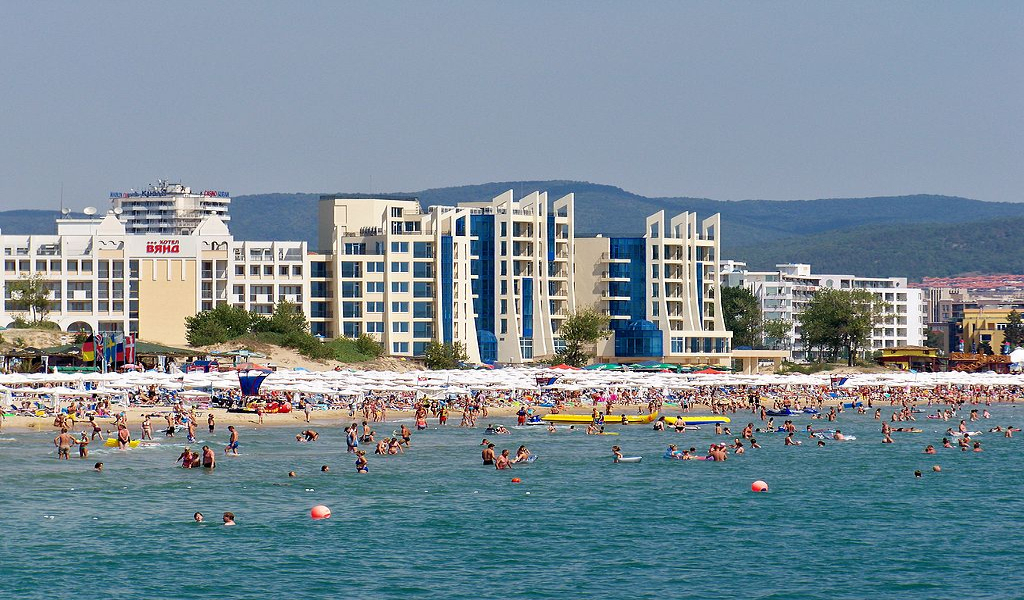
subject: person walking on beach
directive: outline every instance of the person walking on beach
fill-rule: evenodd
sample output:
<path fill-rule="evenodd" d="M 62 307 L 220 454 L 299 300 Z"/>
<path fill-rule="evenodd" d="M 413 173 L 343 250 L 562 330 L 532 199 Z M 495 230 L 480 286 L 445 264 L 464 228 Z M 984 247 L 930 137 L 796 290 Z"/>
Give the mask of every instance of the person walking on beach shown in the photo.
<path fill-rule="evenodd" d="M 303 402 L 304 413 L 305 417 L 305 422 L 310 424 L 311 414 L 313 409 L 313 405 L 310 399 L 306 398 Z"/>
<path fill-rule="evenodd" d="M 208 416 L 208 429 L 210 434 L 214 433 L 215 427 L 215 419 L 214 415 L 211 410 Z"/>
<path fill-rule="evenodd" d="M 226 455 L 230 450 L 233 455 L 238 455 L 239 436 L 234 426 L 228 426 L 228 430 L 230 434 L 229 438 L 229 442 L 224 451 Z"/>

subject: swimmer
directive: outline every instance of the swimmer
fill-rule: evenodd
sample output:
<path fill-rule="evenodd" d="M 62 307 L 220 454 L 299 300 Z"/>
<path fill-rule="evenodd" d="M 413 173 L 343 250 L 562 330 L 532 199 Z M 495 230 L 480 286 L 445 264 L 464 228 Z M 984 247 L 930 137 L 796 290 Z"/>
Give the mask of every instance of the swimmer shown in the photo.
<path fill-rule="evenodd" d="M 523 462 L 527 462 L 531 454 L 525 445 L 522 445 L 518 448 L 516 456 L 512 462 L 515 463 Z"/>
<path fill-rule="evenodd" d="M 490 443 L 488 439 L 484 437 L 480 445 L 483 446 L 488 446 Z"/>
<path fill-rule="evenodd" d="M 495 445 L 492 443 L 488 443 L 486 447 L 481 454 L 483 465 L 488 466 L 495 464 L 495 454 L 494 449 Z"/>
<path fill-rule="evenodd" d="M 94 471 L 97 472 L 102 472 L 104 467 L 104 463 L 102 462 L 96 462 L 94 466 Z"/>
<path fill-rule="evenodd" d="M 942 442 L 943 448 L 951 448 L 953 447 L 949 439 L 947 438 L 943 438 Z"/>
<path fill-rule="evenodd" d="M 915 470 L 914 475 L 915 473 L 915 478 L 921 478 L 922 476 L 922 472 L 919 470 Z"/>
<path fill-rule="evenodd" d="M 791 432 L 786 435 L 784 442 L 784 446 L 798 446 L 802 443 L 793 439 L 794 434 Z"/>
<path fill-rule="evenodd" d="M 195 512 L 193 516 L 195 522 L 200 523 L 204 521 L 204 515 L 200 512 Z"/>
<path fill-rule="evenodd" d="M 308 429 L 303 431 L 296 435 L 296 441 L 303 442 L 308 442 L 317 441 L 319 437 L 319 433 L 314 430 Z"/>
<path fill-rule="evenodd" d="M 509 449 L 503 449 L 501 453 L 495 460 L 495 469 L 500 470 L 512 469 L 512 462 L 509 456 Z"/>
<path fill-rule="evenodd" d="M 330 471 L 329 466 L 327 465 L 322 465 L 321 469 L 321 472 L 326 473 Z"/>
<path fill-rule="evenodd" d="M 933 445 L 928 444 L 924 450 L 925 455 L 926 454 L 936 454 L 937 452 Z"/>
<path fill-rule="evenodd" d="M 550 433 L 555 433 L 557 430 L 553 423 L 549 423 L 547 427 L 547 431 Z"/>
<path fill-rule="evenodd" d="M 623 457 L 620 446 L 614 445 L 616 446 L 612 446 L 613 462 L 618 463 Z"/>
<path fill-rule="evenodd" d="M 288 477 L 291 478 L 293 478 L 297 476 L 296 472 L 294 471 L 289 471 L 288 473 Z"/>
<path fill-rule="evenodd" d="M 751 448 L 754 449 L 760 449 L 761 445 L 753 438 L 750 439 Z"/>
<path fill-rule="evenodd" d="M 216 465 L 216 459 L 214 451 L 208 446 L 203 446 L 202 451 L 202 467 L 209 469 L 214 469 Z"/>
<path fill-rule="evenodd" d="M 235 521 L 235 517 L 234 513 L 230 512 L 225 512 L 222 517 L 224 526 L 232 526 L 236 525 Z"/>
<path fill-rule="evenodd" d="M 817 442 L 817 446 L 819 447 L 823 447 L 826 445 L 824 441 L 819 439 Z"/>
<path fill-rule="evenodd" d="M 833 439 L 837 441 L 845 441 L 846 439 L 845 437 L 840 430 L 837 429 L 833 435 Z"/>
<path fill-rule="evenodd" d="M 981 452 L 983 451 L 980 442 L 975 442 L 973 446 L 973 452 Z"/>

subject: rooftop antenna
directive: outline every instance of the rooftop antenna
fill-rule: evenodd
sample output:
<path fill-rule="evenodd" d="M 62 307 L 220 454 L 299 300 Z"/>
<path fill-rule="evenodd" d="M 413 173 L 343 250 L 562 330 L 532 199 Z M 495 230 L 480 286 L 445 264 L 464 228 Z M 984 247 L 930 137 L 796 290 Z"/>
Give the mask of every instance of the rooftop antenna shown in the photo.
<path fill-rule="evenodd" d="M 60 205 L 61 213 L 67 215 L 64 212 L 63 197 L 63 193 L 64 189 L 63 182 L 60 182 Z"/>
<path fill-rule="evenodd" d="M 83 209 L 83 213 L 87 216 L 92 216 L 96 214 L 97 213 L 97 209 L 96 208 L 91 206 L 88 206 Z"/>

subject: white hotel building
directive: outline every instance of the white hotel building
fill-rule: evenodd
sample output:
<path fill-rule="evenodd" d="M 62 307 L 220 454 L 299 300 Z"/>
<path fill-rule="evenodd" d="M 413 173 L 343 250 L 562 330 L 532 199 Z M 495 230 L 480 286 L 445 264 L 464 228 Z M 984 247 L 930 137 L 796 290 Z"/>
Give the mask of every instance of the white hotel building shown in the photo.
<path fill-rule="evenodd" d="M 389 356 L 418 357 L 431 340 L 463 343 L 472 362 L 522 363 L 554 356 L 563 345 L 558 332 L 565 319 L 580 307 L 596 306 L 611 316 L 612 336 L 598 346 L 599 360 L 621 362 L 652 360 L 691 364 L 728 364 L 731 354 L 731 332 L 725 331 L 718 292 L 719 217 L 699 221 L 691 212 L 669 218 L 662 211 L 648 218 L 640 237 L 576 237 L 573 194 L 553 199 L 538 191 L 517 199 L 511 190 L 488 201 L 424 207 L 415 197 L 329 194 L 319 200 L 318 254 L 309 251 L 304 242 L 255 242 L 234 240 L 225 224 L 220 194 L 200 193 L 199 198 L 216 198 L 216 205 L 172 207 L 165 194 L 189 194 L 190 190 L 173 188 L 141 196 L 123 195 L 103 218 L 58 219 L 56 235 L 0 235 L 6 262 L 0 277 L 6 292 L 0 323 L 9 323 L 19 314 L 7 283 L 27 276 L 42 276 L 51 291 L 52 309 L 48 317 L 66 331 L 126 332 L 145 340 L 175 345 L 185 344 L 184 319 L 222 303 L 269 315 L 276 303 L 287 300 L 303 307 L 312 333 L 326 339 L 368 334 L 380 342 Z M 199 223 L 191 223 L 197 210 L 204 213 Z"/>
<path fill-rule="evenodd" d="M 778 264 L 775 271 L 749 271 L 743 262 L 724 261 L 721 266 L 722 285 L 747 287 L 758 300 L 766 320 L 785 320 L 793 324 L 789 336 L 780 342 L 784 346 L 792 349 L 794 359 L 806 359 L 802 336 L 797 318 L 816 291 L 823 288 L 850 290 L 861 289 L 869 291 L 889 306 L 885 309 L 882 320 L 873 331 L 869 351 L 902 346 L 923 346 L 926 338 L 927 316 L 922 290 L 909 287 L 907 278 L 895 277 L 882 278 L 811 273 L 811 266 L 806 264 Z"/>

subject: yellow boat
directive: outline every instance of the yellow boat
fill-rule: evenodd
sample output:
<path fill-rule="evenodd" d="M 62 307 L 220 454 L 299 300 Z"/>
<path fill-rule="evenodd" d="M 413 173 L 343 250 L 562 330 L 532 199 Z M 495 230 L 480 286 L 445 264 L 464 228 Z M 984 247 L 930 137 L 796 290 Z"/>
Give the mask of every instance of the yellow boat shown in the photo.
<path fill-rule="evenodd" d="M 118 440 L 115 438 L 107 438 L 105 442 L 105 447 L 118 447 Z M 136 448 L 140 445 L 140 440 L 131 440 L 128 445 L 132 448 Z"/>
<path fill-rule="evenodd" d="M 647 415 L 604 415 L 604 425 L 630 424 L 628 425 L 647 424 L 651 423 L 658 419 L 658 412 Z M 541 417 L 543 421 L 551 423 L 568 424 L 589 424 L 593 422 L 592 415 L 568 414 L 549 414 Z"/>
<path fill-rule="evenodd" d="M 729 417 L 717 416 L 693 416 L 688 415 L 680 417 L 665 417 L 665 423 L 671 426 L 675 425 L 677 421 L 681 419 L 686 425 L 712 425 L 718 423 L 727 424 L 731 423 L 731 419 Z"/>

